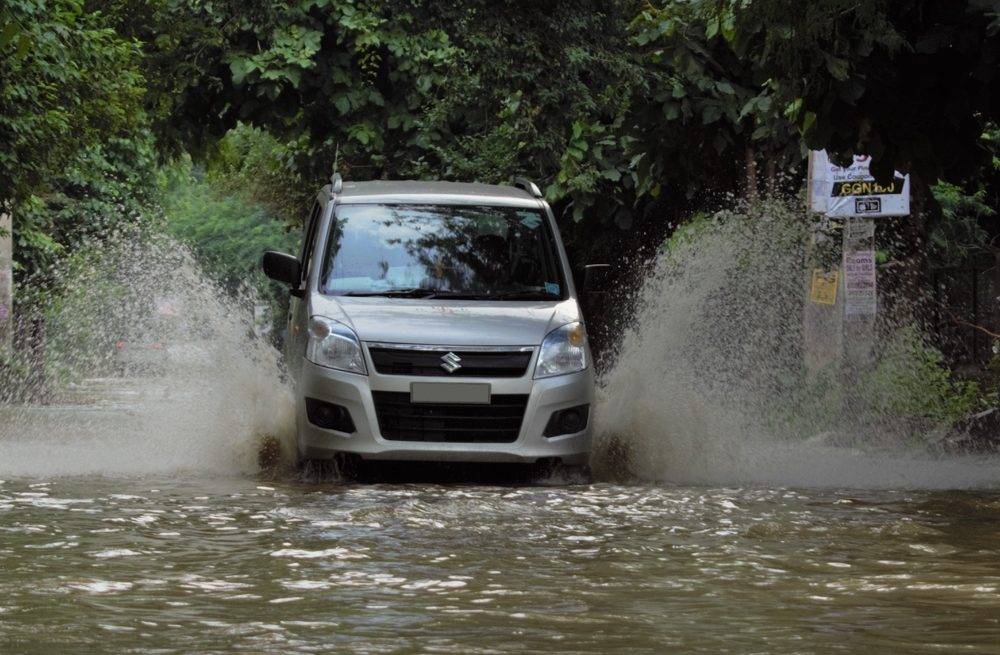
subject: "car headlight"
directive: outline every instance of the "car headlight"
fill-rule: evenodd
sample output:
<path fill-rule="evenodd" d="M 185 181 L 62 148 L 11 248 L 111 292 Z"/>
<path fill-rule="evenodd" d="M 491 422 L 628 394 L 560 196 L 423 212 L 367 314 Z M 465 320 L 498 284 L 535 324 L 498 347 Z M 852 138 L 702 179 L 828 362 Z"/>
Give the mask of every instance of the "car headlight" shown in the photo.
<path fill-rule="evenodd" d="M 583 324 L 579 322 L 573 322 L 565 325 L 549 333 L 545 338 L 542 343 L 535 371 L 535 378 L 544 378 L 581 371 L 586 368 L 586 332 Z"/>
<path fill-rule="evenodd" d="M 342 323 L 319 316 L 315 316 L 310 319 L 306 356 L 308 360 L 318 365 L 344 371 L 361 374 L 367 374 L 360 342 L 353 330 Z"/>

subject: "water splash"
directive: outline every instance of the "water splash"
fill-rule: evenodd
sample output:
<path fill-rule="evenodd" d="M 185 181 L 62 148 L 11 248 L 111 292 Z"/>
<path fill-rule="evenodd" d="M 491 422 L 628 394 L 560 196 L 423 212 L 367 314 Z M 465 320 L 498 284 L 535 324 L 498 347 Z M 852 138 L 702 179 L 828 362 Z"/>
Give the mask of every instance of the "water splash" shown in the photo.
<path fill-rule="evenodd" d="M 724 212 L 696 223 L 658 257 L 648 278 L 634 298 L 634 309 L 609 371 L 602 377 L 594 465 L 600 475 L 630 474 L 643 479 L 685 484 L 766 485 L 896 488 L 960 488 L 1000 486 L 1000 467 L 995 459 L 944 456 L 927 447 L 938 437 L 929 422 L 898 414 L 898 392 L 863 380 L 847 385 L 830 370 L 809 374 L 803 366 L 804 271 L 808 271 L 806 217 L 781 203 L 753 213 Z M 902 310 L 878 324 L 876 350 L 894 341 L 911 324 Z"/>
<path fill-rule="evenodd" d="M 601 475 L 614 475 L 616 466 L 646 480 L 693 484 L 940 488 L 1000 486 L 1000 469 L 994 459 L 931 456 L 909 424 L 883 407 L 868 407 L 864 417 L 845 411 L 841 388 L 804 377 L 801 362 L 805 220 L 779 205 L 752 216 L 729 211 L 697 224 L 660 257 L 639 291 L 613 366 L 602 380 L 594 468 Z M 294 416 L 290 389 L 283 381 L 278 354 L 266 339 L 256 335 L 252 318 L 253 294 L 245 290 L 234 295 L 209 282 L 189 252 L 164 236 L 129 230 L 81 250 L 63 262 L 52 286 L 62 291 L 49 297 L 46 342 L 49 375 L 68 379 L 73 393 L 45 404 L 0 405 L 0 476 L 144 475 L 169 473 L 256 474 L 261 442 L 276 437 L 285 464 L 293 459 Z M 901 325 L 885 324 L 881 333 L 889 339 Z"/>
<path fill-rule="evenodd" d="M 32 389 L 26 403 L 0 407 L 0 476 L 160 474 L 187 471 L 216 474 L 243 474 L 257 471 L 259 446 L 266 437 L 278 438 L 287 457 L 291 452 L 294 417 L 290 391 L 282 381 L 278 352 L 255 329 L 252 312 L 254 295 L 245 290 L 233 296 L 208 281 L 189 252 L 171 239 L 139 230 L 129 230 L 79 250 L 62 263 L 51 288 L 60 290 L 48 297 L 45 326 L 46 394 L 53 388 L 68 389 L 38 405 L 43 388 Z"/>

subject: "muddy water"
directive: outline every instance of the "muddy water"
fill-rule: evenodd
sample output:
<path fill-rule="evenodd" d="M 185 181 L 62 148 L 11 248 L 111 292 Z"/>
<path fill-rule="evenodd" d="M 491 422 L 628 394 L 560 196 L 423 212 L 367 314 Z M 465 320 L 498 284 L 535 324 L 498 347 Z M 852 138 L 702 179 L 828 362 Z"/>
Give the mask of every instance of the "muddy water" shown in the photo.
<path fill-rule="evenodd" d="M 1000 493 L 989 492 L 745 489 L 599 484 L 555 487 L 416 484 L 350 485 L 259 482 L 251 479 L 11 479 L 0 485 L 0 652 L 201 652 L 234 649 L 261 652 L 607 653 L 717 652 L 1000 652 Z"/>
<path fill-rule="evenodd" d="M 754 219 L 751 235 L 712 233 L 673 253 L 644 289 L 595 413 L 599 434 L 621 438 L 638 483 L 547 486 L 416 483 L 356 485 L 264 481 L 256 476 L 258 446 L 266 435 L 288 444 L 294 421 L 275 352 L 261 340 L 248 340 L 248 322 L 191 264 L 126 248 L 92 273 L 96 281 L 115 274 L 142 297 L 176 298 L 190 321 L 214 339 L 195 361 L 161 362 L 163 373 L 144 380 L 93 380 L 55 405 L 0 407 L 0 577 L 0 653 L 104 652 L 626 653 L 1000 653 L 1000 465 L 996 459 L 932 457 L 919 434 L 884 435 L 878 430 L 904 422 L 877 404 L 863 421 L 834 412 L 841 400 L 796 392 L 797 350 L 773 336 L 795 335 L 800 315 L 800 257 Z M 123 336 L 116 327 L 131 320 L 129 306 L 86 279 L 65 286 L 88 291 L 47 334 L 64 336 L 65 365 L 83 376 L 103 373 L 90 356 Z M 749 270 L 733 269 L 731 262 L 757 263 Z M 609 468 L 597 452 L 594 469 Z"/>

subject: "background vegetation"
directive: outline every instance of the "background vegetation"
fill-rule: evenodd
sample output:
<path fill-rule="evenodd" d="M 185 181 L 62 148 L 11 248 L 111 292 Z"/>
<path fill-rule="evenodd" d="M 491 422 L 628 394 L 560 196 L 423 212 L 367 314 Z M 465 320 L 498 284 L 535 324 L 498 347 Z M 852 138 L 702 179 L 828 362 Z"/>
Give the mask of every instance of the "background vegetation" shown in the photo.
<path fill-rule="evenodd" d="M 523 174 L 539 182 L 555 208 L 574 259 L 641 263 L 686 218 L 741 198 L 801 191 L 806 150 L 825 147 L 836 159 L 869 152 L 875 173 L 886 178 L 895 169 L 912 174 L 917 216 L 893 223 L 895 247 L 884 252 L 883 263 L 904 265 L 914 276 L 911 295 L 930 291 L 936 268 L 1000 261 L 996 209 L 999 196 L 1000 4 L 993 0 L 671 0 L 551 1 L 483 0 L 443 3 L 426 0 L 8 0 L 0 10 L 0 203 L 14 218 L 18 310 L 30 311 L 48 271 L 82 243 L 136 222 L 165 220 L 171 232 L 194 246 L 210 272 L 231 288 L 249 279 L 262 286 L 253 266 L 260 248 L 290 246 L 315 189 L 328 178 L 337 152 L 340 172 L 355 179 L 420 177 L 503 183 Z"/>

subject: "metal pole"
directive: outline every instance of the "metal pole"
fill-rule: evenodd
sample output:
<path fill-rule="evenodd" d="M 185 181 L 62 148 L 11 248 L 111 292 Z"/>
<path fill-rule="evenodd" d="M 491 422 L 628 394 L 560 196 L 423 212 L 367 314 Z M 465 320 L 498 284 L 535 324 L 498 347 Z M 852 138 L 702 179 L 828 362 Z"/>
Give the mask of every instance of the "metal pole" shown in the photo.
<path fill-rule="evenodd" d="M 12 273 L 13 257 L 12 220 L 9 214 L 0 212 L 0 353 L 7 352 L 10 348 L 13 333 L 12 328 L 13 300 L 13 277 Z"/>
<path fill-rule="evenodd" d="M 843 244 L 844 312 L 842 319 L 843 335 L 841 378 L 845 414 L 849 417 L 858 418 L 862 416 L 860 409 L 867 405 L 861 383 L 864 373 L 871 368 L 874 353 L 875 325 L 878 305 L 874 241 L 875 224 L 872 219 L 858 218 L 849 218 L 845 221 Z M 864 425 L 859 423 L 855 429 L 864 429 Z"/>

